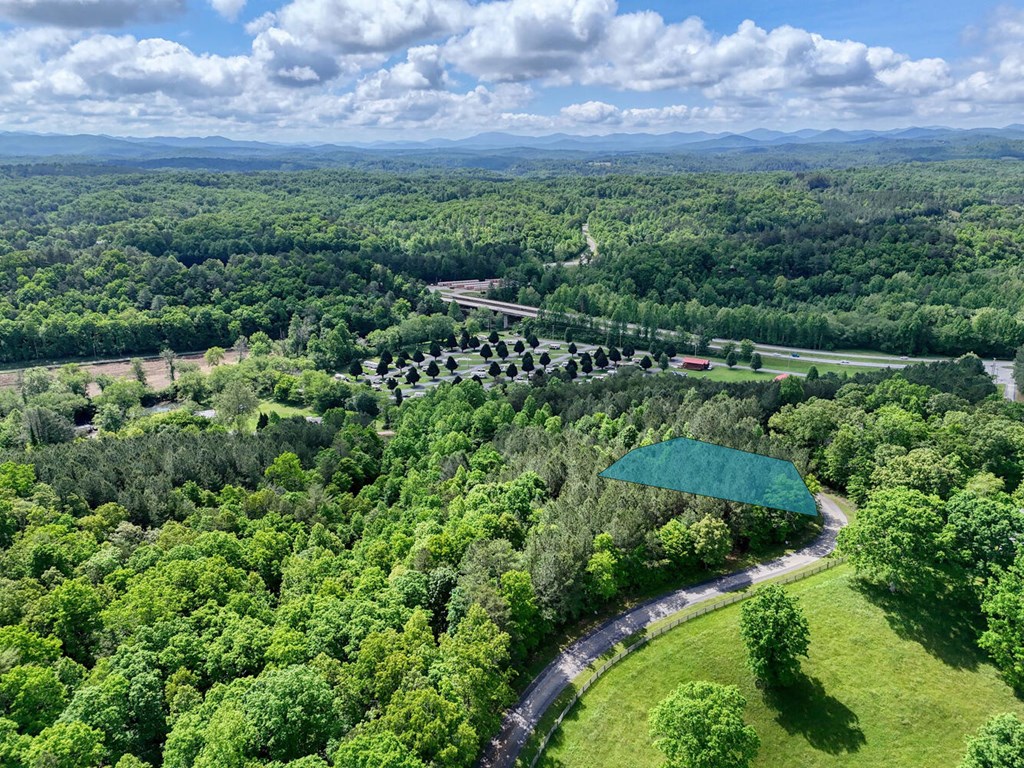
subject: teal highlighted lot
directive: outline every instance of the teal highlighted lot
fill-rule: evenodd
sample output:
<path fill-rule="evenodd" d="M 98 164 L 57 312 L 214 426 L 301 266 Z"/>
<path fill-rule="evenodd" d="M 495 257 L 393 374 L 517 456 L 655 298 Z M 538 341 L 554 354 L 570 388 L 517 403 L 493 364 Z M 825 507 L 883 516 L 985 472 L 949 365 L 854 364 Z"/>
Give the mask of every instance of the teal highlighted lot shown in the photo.
<path fill-rule="evenodd" d="M 676 439 L 634 449 L 601 473 L 601 477 L 789 511 L 810 516 L 818 516 L 815 500 L 792 462 L 685 438 Z"/>

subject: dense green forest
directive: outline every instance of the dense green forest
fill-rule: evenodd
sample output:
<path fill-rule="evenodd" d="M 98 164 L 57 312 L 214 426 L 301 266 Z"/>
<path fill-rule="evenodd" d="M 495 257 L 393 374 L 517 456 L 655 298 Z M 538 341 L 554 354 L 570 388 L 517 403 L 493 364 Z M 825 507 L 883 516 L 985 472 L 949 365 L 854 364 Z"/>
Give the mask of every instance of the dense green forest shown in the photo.
<path fill-rule="evenodd" d="M 1024 341 L 1024 296 L 1021 174 L 1016 163 L 978 160 L 847 170 L 802 172 L 514 177 L 480 171 L 387 173 L 333 169 L 290 173 L 110 172 L 98 167 L 9 166 L 0 173 L 0 362 L 145 353 L 231 345 L 239 336 L 262 332 L 276 339 L 361 335 L 399 323 L 412 311 L 444 311 L 423 287 L 439 279 L 502 276 L 507 282 L 495 295 L 562 311 L 580 312 L 672 330 L 826 348 L 867 347 L 902 353 L 1009 355 Z M 585 248 L 581 227 L 586 221 L 599 244 L 601 258 L 585 268 L 546 269 L 543 264 L 573 257 Z"/>
<path fill-rule="evenodd" d="M 853 551 L 882 527 L 900 534 L 890 547 L 870 545 L 865 567 L 900 586 L 931 577 L 969 586 L 982 641 L 1015 685 L 1020 629 L 1014 610 L 1021 565 L 1015 551 L 992 543 L 1024 534 L 1021 476 L 1024 471 L 1024 407 L 1000 400 L 977 358 L 844 378 L 725 385 L 626 368 L 605 381 L 578 384 L 561 374 L 485 389 L 473 381 L 445 385 L 396 407 L 364 388 L 339 382 L 287 353 L 285 341 L 236 365 L 183 373 L 163 397 L 224 403 L 239 387 L 261 397 L 302 391 L 324 420 L 268 419 L 252 431 L 231 420 L 212 422 L 183 410 L 147 415 L 138 410 L 148 391 L 141 382 L 104 381 L 101 395 L 83 400 L 109 419 L 98 440 L 72 440 L 30 428 L 0 460 L 0 765 L 69 768 L 162 766 L 470 766 L 497 727 L 525 668 L 557 632 L 632 595 L 663 589 L 814 534 L 802 516 L 601 480 L 596 473 L 634 446 L 681 435 L 781 456 L 866 505 L 844 545 Z M 36 371 L 21 394 L 4 402 L 11 414 L 67 394 L 82 383 L 68 367 L 55 376 Z M 910 562 L 899 543 L 928 527 Z"/>
<path fill-rule="evenodd" d="M 633 366 L 627 342 L 667 361 L 676 341 L 651 329 L 828 347 L 864 346 L 899 352 L 1009 354 L 1024 341 L 1020 176 L 1011 164 L 967 162 L 806 173 L 506 176 L 477 172 L 127 173 L 26 165 L 0 172 L 0 362 L 161 353 L 171 382 L 155 388 L 138 361 L 130 378 L 93 377 L 80 365 L 25 369 L 0 394 L 0 768 L 255 768 L 468 768 L 498 728 L 502 712 L 558 638 L 626 602 L 776 554 L 815 535 L 817 522 L 788 513 L 601 480 L 596 474 L 634 447 L 682 435 L 793 460 L 809 481 L 847 494 L 861 509 L 840 543 L 863 577 L 894 593 L 929 592 L 958 616 L 957 633 L 988 652 L 1013 687 L 1024 688 L 1024 554 L 1024 406 L 1001 399 L 978 357 L 865 374 L 726 384 L 653 371 L 650 355 Z M 605 380 L 574 381 L 576 361 L 515 380 L 445 382 L 412 399 L 375 390 L 362 374 L 334 375 L 376 355 L 384 369 L 419 371 L 419 361 L 487 335 L 486 318 L 446 306 L 425 287 L 440 278 L 505 277 L 494 294 L 545 307 L 548 318 L 571 312 L 640 324 L 641 331 L 593 354 L 617 371 Z M 550 267 L 584 250 L 583 223 L 599 243 L 599 258 L 583 267 Z M 173 353 L 210 347 L 208 374 Z M 229 346 L 241 362 L 218 365 Z"/>

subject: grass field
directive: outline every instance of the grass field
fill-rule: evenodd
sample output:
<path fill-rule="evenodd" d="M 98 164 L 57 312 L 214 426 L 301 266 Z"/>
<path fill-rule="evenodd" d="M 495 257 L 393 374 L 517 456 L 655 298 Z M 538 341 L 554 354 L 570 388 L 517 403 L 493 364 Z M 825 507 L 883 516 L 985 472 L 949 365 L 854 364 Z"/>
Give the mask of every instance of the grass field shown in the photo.
<path fill-rule="evenodd" d="M 306 417 L 317 415 L 310 409 L 292 406 L 269 400 L 261 400 L 258 411 L 249 419 L 248 426 L 249 431 L 255 431 L 256 426 L 260 412 L 269 415 L 275 413 L 282 419 L 298 416 Z"/>
<path fill-rule="evenodd" d="M 540 764 L 549 768 L 657 768 L 664 758 L 649 742 L 646 713 L 680 683 L 700 679 L 737 685 L 748 700 L 747 717 L 763 741 L 755 765 L 762 768 L 810 768 L 832 766 L 855 768 L 953 768 L 962 756 L 965 737 L 996 712 L 1014 711 L 1024 715 L 1024 705 L 978 652 L 973 641 L 974 628 L 956 608 L 933 601 L 910 601 L 867 589 L 855 579 L 849 566 L 842 566 L 786 587 L 800 598 L 811 627 L 811 657 L 804 661 L 805 682 L 785 694 L 769 699 L 756 689 L 747 668 L 738 628 L 739 604 L 680 626 L 619 663 L 586 694 L 556 734 Z"/>

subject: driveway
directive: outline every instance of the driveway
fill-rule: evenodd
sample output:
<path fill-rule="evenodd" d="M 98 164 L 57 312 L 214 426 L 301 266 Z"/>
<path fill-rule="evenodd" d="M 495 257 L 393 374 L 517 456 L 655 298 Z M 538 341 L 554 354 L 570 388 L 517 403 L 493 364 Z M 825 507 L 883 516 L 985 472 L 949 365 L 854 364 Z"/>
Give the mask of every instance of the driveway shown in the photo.
<path fill-rule="evenodd" d="M 824 528 L 817 538 L 807 546 L 795 552 L 767 562 L 656 598 L 615 617 L 566 648 L 535 678 L 514 707 L 506 714 L 501 731 L 488 747 L 480 763 L 481 768 L 512 768 L 522 748 L 545 712 L 569 684 L 589 666 L 629 636 L 682 610 L 723 595 L 804 567 L 830 554 L 835 548 L 838 531 L 847 523 L 847 518 L 833 498 L 819 493 L 818 499 L 824 520 Z"/>

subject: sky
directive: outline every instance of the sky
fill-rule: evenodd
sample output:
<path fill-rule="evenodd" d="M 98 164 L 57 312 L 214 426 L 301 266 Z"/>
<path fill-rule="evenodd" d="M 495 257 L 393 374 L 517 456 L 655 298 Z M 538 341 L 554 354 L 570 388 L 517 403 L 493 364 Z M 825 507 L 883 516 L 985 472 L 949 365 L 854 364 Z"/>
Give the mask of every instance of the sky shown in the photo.
<path fill-rule="evenodd" d="M 0 0 L 0 130 L 145 136 L 220 136 L 288 142 L 336 142 L 461 137 L 491 130 L 528 134 L 751 130 L 755 129 L 953 127 L 1000 126 L 1024 121 L 1024 4 L 968 3 L 957 0 L 761 0 L 345 0 Z"/>

